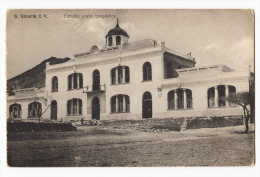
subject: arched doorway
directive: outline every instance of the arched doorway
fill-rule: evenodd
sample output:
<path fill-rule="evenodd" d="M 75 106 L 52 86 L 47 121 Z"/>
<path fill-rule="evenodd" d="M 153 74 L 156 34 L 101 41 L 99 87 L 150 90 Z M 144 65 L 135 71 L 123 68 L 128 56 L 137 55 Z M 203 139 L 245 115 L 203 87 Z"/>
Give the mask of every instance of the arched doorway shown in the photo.
<path fill-rule="evenodd" d="M 57 103 L 54 99 L 51 103 L 51 112 L 50 119 L 53 120 L 57 120 Z"/>
<path fill-rule="evenodd" d="M 145 118 L 152 118 L 152 96 L 150 92 L 146 92 L 143 94 L 142 105 L 142 117 Z"/>
<path fill-rule="evenodd" d="M 96 71 L 93 71 L 93 77 L 92 75 L 93 80 L 92 84 L 93 82 L 92 88 L 93 86 L 93 91 L 97 91 L 100 90 L 100 74 L 98 70 L 94 70 Z"/>
<path fill-rule="evenodd" d="M 100 120 L 100 101 L 98 97 L 94 97 L 92 100 L 92 119 Z"/>

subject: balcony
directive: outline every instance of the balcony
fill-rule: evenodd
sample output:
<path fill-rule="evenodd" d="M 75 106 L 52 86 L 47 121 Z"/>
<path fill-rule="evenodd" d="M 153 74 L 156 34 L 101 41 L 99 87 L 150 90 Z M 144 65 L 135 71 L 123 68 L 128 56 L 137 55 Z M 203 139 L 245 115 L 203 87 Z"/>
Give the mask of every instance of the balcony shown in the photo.
<path fill-rule="evenodd" d="M 106 88 L 105 84 L 103 85 L 95 85 L 83 87 L 83 93 L 94 93 L 101 92 L 105 92 Z"/>

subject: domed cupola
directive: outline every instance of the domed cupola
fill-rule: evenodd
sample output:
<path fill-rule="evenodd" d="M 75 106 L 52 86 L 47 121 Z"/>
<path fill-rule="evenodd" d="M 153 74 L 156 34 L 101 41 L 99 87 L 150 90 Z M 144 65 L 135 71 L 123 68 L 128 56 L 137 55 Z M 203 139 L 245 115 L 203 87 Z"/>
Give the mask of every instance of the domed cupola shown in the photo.
<path fill-rule="evenodd" d="M 118 46 L 122 45 L 126 43 L 128 43 L 129 36 L 126 31 L 119 27 L 118 20 L 117 18 L 117 23 L 116 27 L 110 30 L 109 31 L 105 38 L 106 38 L 106 46 L 109 47 L 114 46 Z"/>

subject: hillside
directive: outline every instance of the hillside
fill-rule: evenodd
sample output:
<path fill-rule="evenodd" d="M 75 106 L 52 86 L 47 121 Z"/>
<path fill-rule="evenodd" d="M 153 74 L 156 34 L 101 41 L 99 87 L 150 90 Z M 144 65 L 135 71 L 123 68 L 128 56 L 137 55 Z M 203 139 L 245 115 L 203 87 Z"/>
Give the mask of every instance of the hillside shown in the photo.
<path fill-rule="evenodd" d="M 50 58 L 43 61 L 39 64 L 32 68 L 12 78 L 8 80 L 7 81 L 7 92 L 10 96 L 11 95 L 13 94 L 12 90 L 28 88 L 37 87 L 37 88 L 41 88 L 45 86 L 45 75 L 46 63 L 50 61 L 50 65 L 52 65 L 66 62 L 71 59 L 67 57 L 66 58 L 62 58 L 50 57 Z"/>

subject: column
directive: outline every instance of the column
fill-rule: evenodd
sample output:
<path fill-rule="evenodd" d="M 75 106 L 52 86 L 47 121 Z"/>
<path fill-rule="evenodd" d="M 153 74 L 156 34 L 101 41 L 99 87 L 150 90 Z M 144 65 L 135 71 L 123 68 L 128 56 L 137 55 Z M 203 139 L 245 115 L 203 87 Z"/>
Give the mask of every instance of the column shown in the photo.
<path fill-rule="evenodd" d="M 116 96 L 116 113 L 120 112 L 119 111 L 118 108 L 119 104 L 118 100 L 118 96 Z"/>
<path fill-rule="evenodd" d="M 126 104 L 125 95 L 123 95 L 123 112 L 126 112 Z"/>
<path fill-rule="evenodd" d="M 187 109 L 187 94 L 186 96 L 187 92 L 186 94 L 186 89 L 183 89 L 183 91 L 184 97 L 183 95 L 184 101 L 184 109 Z"/>
<path fill-rule="evenodd" d="M 126 69 L 125 71 L 125 66 L 123 66 L 122 69 L 122 83 L 125 83 L 125 76 L 126 74 L 125 73 Z"/>
<path fill-rule="evenodd" d="M 174 109 L 178 109 L 178 103 L 177 94 L 177 90 L 174 90 L 174 102 L 175 104 Z"/>
<path fill-rule="evenodd" d="M 219 107 L 218 96 L 219 98 L 218 93 L 218 87 L 216 86 L 214 86 L 215 92 L 215 107 Z"/>
<path fill-rule="evenodd" d="M 118 67 L 116 67 L 115 72 L 115 80 L 116 78 L 115 83 L 116 84 L 118 84 Z"/>
<path fill-rule="evenodd" d="M 228 103 L 227 99 L 229 96 L 229 86 L 227 85 L 225 85 L 225 99 L 226 97 L 225 104 L 227 108 L 229 105 L 229 101 Z"/>

